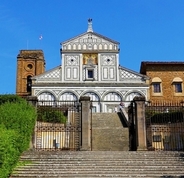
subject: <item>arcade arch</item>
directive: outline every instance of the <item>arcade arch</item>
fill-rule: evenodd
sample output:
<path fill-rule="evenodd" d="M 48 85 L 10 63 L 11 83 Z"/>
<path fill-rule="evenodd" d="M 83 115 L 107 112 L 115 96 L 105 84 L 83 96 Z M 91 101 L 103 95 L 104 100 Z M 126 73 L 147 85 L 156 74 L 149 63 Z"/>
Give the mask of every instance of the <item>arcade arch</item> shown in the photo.
<path fill-rule="evenodd" d="M 116 106 L 117 109 L 119 106 L 119 104 L 122 100 L 122 96 L 117 92 L 111 91 L 113 92 L 110 92 L 106 93 L 103 97 L 103 111 L 106 112 L 114 112 Z"/>
<path fill-rule="evenodd" d="M 91 101 L 92 101 L 92 108 L 91 106 L 92 112 L 100 112 L 101 108 L 100 102 L 100 98 L 96 93 L 92 92 L 87 92 L 82 95 L 87 96 L 89 96 Z"/>

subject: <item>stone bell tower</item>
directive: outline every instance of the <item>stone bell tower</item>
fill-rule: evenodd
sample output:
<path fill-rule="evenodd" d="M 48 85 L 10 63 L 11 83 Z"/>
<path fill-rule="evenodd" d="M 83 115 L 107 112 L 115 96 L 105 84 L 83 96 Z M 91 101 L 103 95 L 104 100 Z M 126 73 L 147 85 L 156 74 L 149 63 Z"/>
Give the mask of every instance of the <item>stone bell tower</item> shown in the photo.
<path fill-rule="evenodd" d="M 32 82 L 31 77 L 38 75 L 44 72 L 45 70 L 45 64 L 44 55 L 42 50 L 20 50 L 20 51 L 17 57 L 17 67 L 16 86 L 16 94 L 23 97 L 32 95 L 31 94 L 31 92 Z"/>

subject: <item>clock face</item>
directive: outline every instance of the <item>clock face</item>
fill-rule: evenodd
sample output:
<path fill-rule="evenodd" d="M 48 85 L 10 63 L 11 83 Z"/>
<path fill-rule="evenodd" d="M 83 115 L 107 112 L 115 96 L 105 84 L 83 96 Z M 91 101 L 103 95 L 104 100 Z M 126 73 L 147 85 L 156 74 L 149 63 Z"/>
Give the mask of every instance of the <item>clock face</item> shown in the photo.
<path fill-rule="evenodd" d="M 98 63 L 98 54 L 94 53 L 96 54 L 92 53 L 94 54 L 83 54 L 83 64 L 88 65 L 86 64 L 90 64 L 97 65 Z"/>

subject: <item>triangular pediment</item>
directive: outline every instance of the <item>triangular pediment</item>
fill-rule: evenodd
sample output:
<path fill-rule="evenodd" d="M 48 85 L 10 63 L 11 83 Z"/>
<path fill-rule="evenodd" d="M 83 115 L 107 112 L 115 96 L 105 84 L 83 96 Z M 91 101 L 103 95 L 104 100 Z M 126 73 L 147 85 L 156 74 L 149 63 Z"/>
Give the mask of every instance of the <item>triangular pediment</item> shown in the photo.
<path fill-rule="evenodd" d="M 145 75 L 143 75 L 139 73 L 134 71 L 121 66 L 119 66 L 119 73 L 120 81 L 126 82 L 130 83 L 128 82 L 133 82 L 137 83 L 138 82 L 142 82 L 148 79 L 149 79 L 149 77 Z"/>
<path fill-rule="evenodd" d="M 39 75 L 32 77 L 32 80 L 36 81 L 35 82 L 35 83 L 44 82 L 44 81 L 47 82 L 56 81 L 60 81 L 61 75 L 61 71 L 62 67 L 61 66 L 57 66 L 59 67 L 54 68 L 43 73 Z"/>
<path fill-rule="evenodd" d="M 87 32 L 85 33 L 84 33 L 68 40 L 61 43 L 63 52 L 64 51 L 73 50 L 111 50 L 115 51 L 114 50 L 118 51 L 119 47 L 119 42 L 113 40 L 109 38 L 94 32 Z"/>

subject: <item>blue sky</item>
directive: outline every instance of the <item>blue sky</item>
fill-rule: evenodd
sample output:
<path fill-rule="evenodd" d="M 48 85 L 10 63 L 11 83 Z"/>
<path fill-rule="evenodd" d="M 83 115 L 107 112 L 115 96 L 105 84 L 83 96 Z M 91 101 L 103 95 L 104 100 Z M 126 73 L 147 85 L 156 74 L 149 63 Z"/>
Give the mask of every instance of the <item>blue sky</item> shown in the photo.
<path fill-rule="evenodd" d="M 120 64 L 125 67 L 135 71 L 139 72 L 141 61 L 184 61 L 184 0 L 51 0 L 0 0 L 0 77 L 1 81 L 0 88 L 0 94 L 14 94 L 16 91 L 16 71 L 17 57 L 19 50 L 28 49 L 43 49 L 46 62 L 46 70 L 51 69 L 61 64 L 60 51 L 60 43 L 87 31 L 87 22 L 88 18 L 93 18 L 93 30 L 98 33 L 114 40 L 120 42 Z M 43 39 L 39 40 L 39 35 L 43 35 Z"/>

